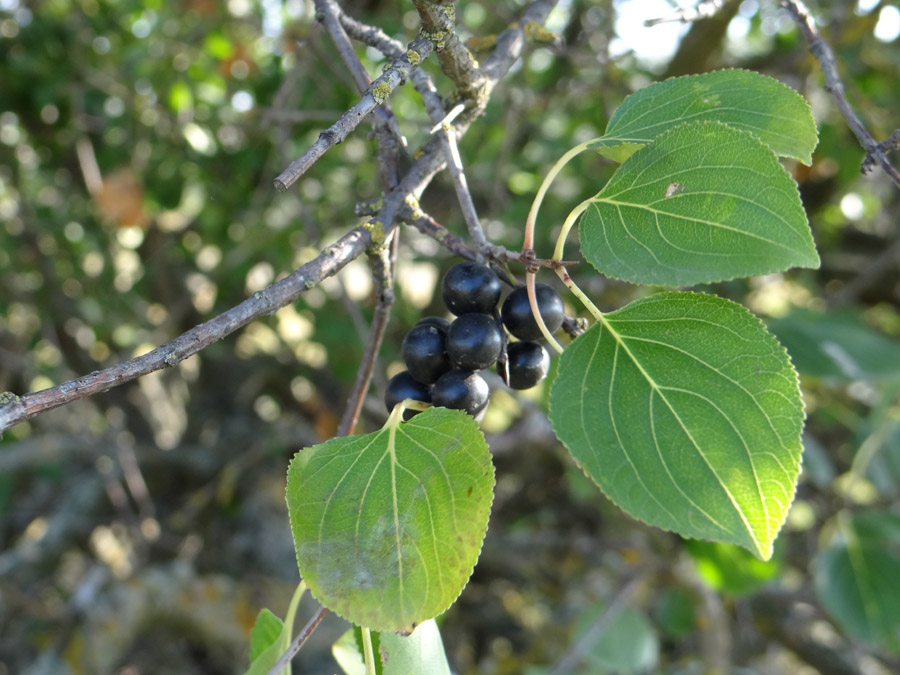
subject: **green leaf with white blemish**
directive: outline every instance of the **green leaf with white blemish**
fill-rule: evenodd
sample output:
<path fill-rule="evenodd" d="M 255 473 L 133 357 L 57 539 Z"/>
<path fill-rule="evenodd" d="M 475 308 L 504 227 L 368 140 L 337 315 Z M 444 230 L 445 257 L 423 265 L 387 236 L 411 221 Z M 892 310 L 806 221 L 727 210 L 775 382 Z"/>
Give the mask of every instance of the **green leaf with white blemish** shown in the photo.
<path fill-rule="evenodd" d="M 592 148 L 616 161 L 623 161 L 642 145 L 648 143 L 669 129 L 687 122 L 716 121 L 753 134 L 778 156 L 795 158 L 808 165 L 817 142 L 817 130 L 809 105 L 801 95 L 783 83 L 762 74 L 744 70 L 722 70 L 708 73 L 675 78 L 652 84 L 627 97 L 611 118 L 604 136 L 590 144 Z"/>
<path fill-rule="evenodd" d="M 297 452 L 288 470 L 287 502 L 300 573 L 318 602 L 353 623 L 380 631 L 410 633 L 418 624 L 445 611 L 464 589 L 480 553 L 493 496 L 494 472 L 489 451 L 476 421 L 461 411 L 432 407 L 403 424 L 394 414 L 383 429 L 369 434 L 335 439 Z"/>
<path fill-rule="evenodd" d="M 567 347 L 559 359 L 559 373 L 550 394 L 550 418 L 557 435 L 584 470 L 616 504 L 633 516 L 652 525 L 694 538 L 709 539 L 743 546 L 762 559 L 768 559 L 792 501 L 799 472 L 804 412 L 797 377 L 784 350 L 759 320 L 738 304 L 710 295 L 668 292 L 645 297 L 607 315 Z"/>
<path fill-rule="evenodd" d="M 796 185 L 769 149 L 751 134 L 714 122 L 699 122 L 671 128 L 629 158 L 585 208 L 579 226 L 583 255 L 601 274 L 635 283 L 681 286 L 777 272 L 793 267 L 818 267 L 819 259 Z"/>

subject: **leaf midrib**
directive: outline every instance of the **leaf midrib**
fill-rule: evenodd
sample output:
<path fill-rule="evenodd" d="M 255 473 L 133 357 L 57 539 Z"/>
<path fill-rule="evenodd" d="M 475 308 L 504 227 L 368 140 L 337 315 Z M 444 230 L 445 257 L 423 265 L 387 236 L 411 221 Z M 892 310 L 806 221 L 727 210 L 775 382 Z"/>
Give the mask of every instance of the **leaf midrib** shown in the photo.
<path fill-rule="evenodd" d="M 652 389 L 666 405 L 703 461 L 707 466 L 732 504 L 750 538 L 757 550 L 758 554 L 763 555 L 764 551 L 754 531 L 742 510 L 729 490 L 698 446 L 692 435 L 685 426 L 680 417 L 664 394 L 655 380 L 646 370 L 624 342 L 624 338 L 615 329 L 605 316 L 601 316 L 600 321 L 616 341 L 617 347 L 622 349 L 628 356 Z M 754 464 L 750 458 L 750 464 L 753 470 L 754 479 L 763 509 L 766 514 L 765 518 L 767 535 L 769 531 L 768 510 L 761 493 L 761 489 Z M 713 522 L 727 532 L 727 529 L 718 524 L 715 520 L 707 516 Z M 688 499 L 693 505 L 693 500 Z"/>
<path fill-rule="evenodd" d="M 791 253 L 806 253 L 801 250 L 792 248 L 780 243 L 748 231 L 735 228 L 718 222 L 676 214 L 652 208 L 648 205 L 637 204 L 632 202 L 625 202 L 603 197 L 596 197 L 593 201 L 597 203 L 606 203 L 616 207 L 628 207 L 647 211 L 657 217 L 661 215 L 672 218 L 709 226 L 758 240 Z M 780 217 L 776 216 L 793 232 L 793 228 Z M 765 208 L 754 202 L 743 200 L 758 207 Z M 736 199 L 744 199 L 735 195 L 726 195 Z M 598 217 L 602 218 L 598 212 Z"/>

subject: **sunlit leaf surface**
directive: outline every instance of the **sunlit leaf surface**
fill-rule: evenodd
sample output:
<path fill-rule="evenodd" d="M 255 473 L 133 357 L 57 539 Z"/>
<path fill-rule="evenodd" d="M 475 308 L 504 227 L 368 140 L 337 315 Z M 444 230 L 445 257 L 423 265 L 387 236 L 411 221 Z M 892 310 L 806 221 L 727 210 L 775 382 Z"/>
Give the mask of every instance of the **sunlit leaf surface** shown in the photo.
<path fill-rule="evenodd" d="M 375 630 L 408 633 L 420 623 L 443 612 L 460 594 L 473 570 L 485 534 L 493 494 L 494 474 L 490 453 L 475 420 L 461 412 L 433 407 L 405 423 L 389 423 L 385 428 L 367 435 L 339 438 L 298 452 L 288 471 L 287 500 L 300 572 L 315 597 L 326 607 L 354 623 Z"/>
<path fill-rule="evenodd" d="M 797 379 L 786 353 L 759 321 L 739 305 L 717 297 L 690 293 L 661 293 L 637 301 L 607 316 L 568 346 L 560 359 L 559 374 L 551 390 L 550 415 L 555 431 L 585 471 L 616 504 L 635 517 L 653 525 L 687 536 L 742 545 L 764 560 L 771 556 L 773 543 L 793 499 L 800 463 L 803 410 Z"/>
<path fill-rule="evenodd" d="M 615 161 L 623 161 L 641 144 L 646 144 L 667 130 L 686 122 L 717 121 L 754 134 L 777 155 L 798 159 L 809 166 L 818 139 L 816 126 L 809 105 L 795 90 L 772 78 L 746 70 L 729 69 L 702 74 L 675 78 L 652 84 L 627 97 L 611 118 L 605 135 L 591 146 Z"/>
<path fill-rule="evenodd" d="M 602 274 L 636 283 L 680 286 L 776 272 L 792 267 L 818 267 L 819 260 L 796 185 L 773 154 L 752 135 L 712 121 L 673 127 L 627 160 L 586 209 L 579 224 L 583 256 Z"/>

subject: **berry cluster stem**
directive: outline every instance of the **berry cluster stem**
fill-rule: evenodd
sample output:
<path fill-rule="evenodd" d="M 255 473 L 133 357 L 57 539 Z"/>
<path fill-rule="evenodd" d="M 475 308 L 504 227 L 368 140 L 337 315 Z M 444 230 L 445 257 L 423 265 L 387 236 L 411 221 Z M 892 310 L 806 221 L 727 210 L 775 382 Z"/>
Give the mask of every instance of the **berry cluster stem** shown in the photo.
<path fill-rule="evenodd" d="M 538 211 L 551 184 L 562 169 L 575 157 L 589 148 L 597 139 L 592 139 L 574 147 L 565 153 L 551 168 L 542 182 L 536 194 L 526 219 L 523 250 L 533 250 L 535 228 Z M 526 270 L 526 285 L 531 309 L 537 324 L 548 343 L 560 354 L 563 350 L 562 346 L 552 337 L 543 321 L 538 308 L 535 292 L 535 275 L 533 271 Z M 593 199 L 588 199 L 576 206 L 567 216 L 557 241 L 552 260 L 558 262 L 563 261 L 563 251 L 566 238 L 579 217 L 591 203 Z M 559 266 L 555 270 L 559 278 L 597 320 L 605 323 L 602 313 L 571 278 L 564 266 Z"/>
<path fill-rule="evenodd" d="M 526 271 L 526 287 L 531 310 L 537 325 L 543 336 L 556 352 L 562 354 L 563 348 L 553 336 L 545 324 L 541 315 L 537 301 L 535 287 L 535 274 L 531 271 Z"/>

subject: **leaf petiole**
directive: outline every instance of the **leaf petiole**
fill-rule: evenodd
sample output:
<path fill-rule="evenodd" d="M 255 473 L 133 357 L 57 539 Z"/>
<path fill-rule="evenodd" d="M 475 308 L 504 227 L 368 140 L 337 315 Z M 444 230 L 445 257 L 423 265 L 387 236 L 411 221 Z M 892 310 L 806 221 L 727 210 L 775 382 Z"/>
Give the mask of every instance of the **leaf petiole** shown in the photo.
<path fill-rule="evenodd" d="M 526 220 L 523 250 L 533 249 L 534 230 L 538 211 L 549 188 L 555 178 L 564 167 L 575 157 L 590 148 L 588 147 L 598 139 L 592 139 L 574 147 L 565 153 L 551 168 L 544 178 L 533 201 Z"/>
<path fill-rule="evenodd" d="M 386 429 L 393 426 L 397 426 L 403 419 L 403 413 L 408 409 L 423 411 L 429 408 L 434 407 L 431 404 L 407 398 L 397 404 L 391 412 L 387 420 L 382 428 Z"/>
<path fill-rule="evenodd" d="M 580 203 L 571 211 L 564 222 L 556 243 L 552 260 L 562 260 L 564 251 L 565 240 L 578 219 L 593 201 L 592 197 Z M 605 322 L 603 314 L 573 281 L 564 266 L 555 270 L 560 279 L 598 321 Z"/>
<path fill-rule="evenodd" d="M 376 675 L 373 647 L 372 642 L 370 629 L 365 627 L 361 627 L 361 633 L 364 652 L 364 656 L 366 671 L 366 675 Z"/>

